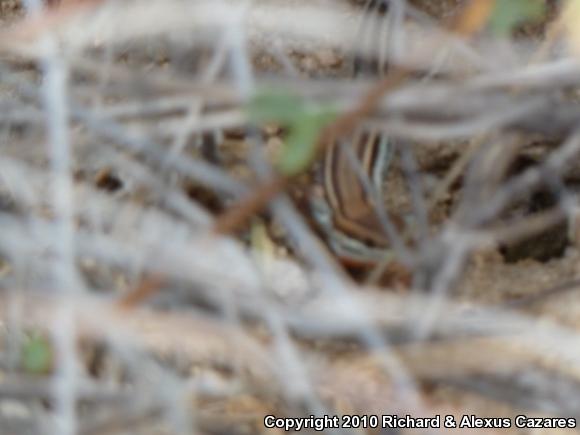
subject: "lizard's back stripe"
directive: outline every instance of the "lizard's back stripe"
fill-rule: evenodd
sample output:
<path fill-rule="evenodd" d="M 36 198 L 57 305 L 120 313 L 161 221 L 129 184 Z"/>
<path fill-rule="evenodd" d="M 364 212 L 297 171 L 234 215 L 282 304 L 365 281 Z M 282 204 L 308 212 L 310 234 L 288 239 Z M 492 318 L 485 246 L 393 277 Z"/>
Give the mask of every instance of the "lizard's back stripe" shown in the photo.
<path fill-rule="evenodd" d="M 338 142 L 331 145 L 326 154 L 323 166 L 323 180 L 326 197 L 333 214 L 336 229 L 349 237 L 382 246 L 387 245 L 387 239 L 376 213 L 376 208 L 366 191 L 357 171 L 343 146 Z M 389 162 L 390 152 L 390 144 L 378 134 L 364 132 L 355 136 L 353 146 L 355 156 L 359 158 L 363 174 L 367 176 L 380 195 L 382 181 Z"/>

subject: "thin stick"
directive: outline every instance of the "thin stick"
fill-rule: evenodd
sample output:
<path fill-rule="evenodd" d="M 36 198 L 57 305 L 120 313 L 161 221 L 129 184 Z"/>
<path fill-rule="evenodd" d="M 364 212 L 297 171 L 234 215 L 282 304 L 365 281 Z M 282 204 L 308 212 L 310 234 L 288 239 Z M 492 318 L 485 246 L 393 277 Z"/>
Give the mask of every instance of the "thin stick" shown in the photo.
<path fill-rule="evenodd" d="M 158 292 L 161 287 L 163 280 L 161 276 L 155 275 L 143 279 L 138 286 L 133 289 L 127 294 L 122 297 L 117 303 L 118 307 L 122 309 L 130 309 L 135 307 Z"/>
<path fill-rule="evenodd" d="M 321 131 L 317 139 L 315 145 L 318 154 L 323 153 L 330 144 L 339 137 L 347 135 L 355 129 L 360 119 L 371 113 L 380 102 L 385 94 L 399 86 L 408 77 L 408 71 L 399 67 L 370 89 L 355 109 L 340 116 L 329 126 Z M 292 178 L 288 177 L 279 176 L 262 184 L 250 196 L 242 200 L 238 205 L 231 208 L 219 217 L 214 225 L 213 232 L 217 234 L 224 234 L 231 233 L 245 224 L 250 217 L 264 208 L 271 199 L 284 190 Z"/>

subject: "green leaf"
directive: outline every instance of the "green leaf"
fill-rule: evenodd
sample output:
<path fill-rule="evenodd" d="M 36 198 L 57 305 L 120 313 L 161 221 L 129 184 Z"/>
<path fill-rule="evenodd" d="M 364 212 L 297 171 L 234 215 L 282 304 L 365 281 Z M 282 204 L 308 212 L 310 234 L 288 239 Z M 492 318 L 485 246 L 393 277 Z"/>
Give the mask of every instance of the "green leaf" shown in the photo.
<path fill-rule="evenodd" d="M 316 140 L 322 128 L 336 116 L 336 112 L 329 108 L 310 103 L 297 96 L 277 91 L 264 91 L 257 94 L 247 105 L 246 112 L 252 123 L 277 122 L 286 126 L 288 133 L 278 164 L 278 168 L 282 174 L 289 176 L 295 175 L 306 169 L 313 160 L 316 154 Z"/>
<path fill-rule="evenodd" d="M 312 162 L 316 155 L 316 141 L 322 128 L 332 120 L 336 115 L 332 110 L 319 110 L 313 113 L 306 111 L 296 118 L 289 128 L 289 133 L 278 163 L 279 170 L 285 175 L 290 176 L 298 174 L 307 168 Z"/>
<path fill-rule="evenodd" d="M 255 96 L 248 104 L 246 108 L 250 121 L 257 123 L 270 122 L 275 122 L 286 123 L 293 122 L 299 114 L 304 104 L 299 97 L 274 91 L 263 91 Z"/>
<path fill-rule="evenodd" d="M 34 332 L 30 337 L 27 338 L 22 347 L 22 362 L 23 368 L 26 372 L 34 374 L 44 374 L 49 372 L 52 366 L 53 358 L 53 351 L 50 343 L 47 338 Z"/>
<path fill-rule="evenodd" d="M 496 0 L 494 10 L 491 17 L 489 25 L 493 34 L 500 36 L 509 36 L 515 27 L 523 23 L 536 21 L 544 17 L 546 10 L 545 0 Z"/>

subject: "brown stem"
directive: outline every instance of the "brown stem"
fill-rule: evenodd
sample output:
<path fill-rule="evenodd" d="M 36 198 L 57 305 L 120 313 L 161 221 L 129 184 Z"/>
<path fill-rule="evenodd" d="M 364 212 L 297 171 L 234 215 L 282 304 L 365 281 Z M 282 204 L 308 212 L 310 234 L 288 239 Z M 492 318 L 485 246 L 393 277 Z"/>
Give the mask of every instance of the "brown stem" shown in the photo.
<path fill-rule="evenodd" d="M 285 177 L 278 176 L 273 179 L 260 184 L 254 192 L 229 209 L 224 213 L 218 217 L 213 227 L 212 232 L 216 234 L 228 234 L 234 232 L 239 229 L 244 225 L 248 218 L 262 210 L 275 196 L 285 189 L 289 179 Z"/>
<path fill-rule="evenodd" d="M 397 69 L 382 80 L 367 93 L 355 109 L 340 116 L 331 124 L 322 130 L 316 141 L 317 152 L 321 153 L 338 137 L 348 135 L 356 126 L 359 120 L 372 112 L 382 98 L 384 94 L 398 86 L 407 76 L 407 70 Z M 279 176 L 271 180 L 263 183 L 251 194 L 217 218 L 212 231 L 217 234 L 228 234 L 242 227 L 251 216 L 259 212 L 267 205 L 269 201 L 286 188 L 291 178 Z"/>
<path fill-rule="evenodd" d="M 150 297 L 158 292 L 163 281 L 162 277 L 158 275 L 146 276 L 139 284 L 138 286 L 133 289 L 127 294 L 122 297 L 117 303 L 118 308 L 127 310 L 134 308 L 145 300 L 150 298 Z"/>

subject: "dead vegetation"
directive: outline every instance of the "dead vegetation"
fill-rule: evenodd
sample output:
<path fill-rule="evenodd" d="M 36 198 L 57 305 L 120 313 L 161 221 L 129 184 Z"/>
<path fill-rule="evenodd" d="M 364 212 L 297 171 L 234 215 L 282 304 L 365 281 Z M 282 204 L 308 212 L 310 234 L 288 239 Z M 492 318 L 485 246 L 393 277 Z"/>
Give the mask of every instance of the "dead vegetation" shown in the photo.
<path fill-rule="evenodd" d="M 580 384 L 578 336 L 578 206 L 580 134 L 577 88 L 580 75 L 578 13 L 572 3 L 548 1 L 540 19 L 512 23 L 505 33 L 496 22 L 502 1 L 390 1 L 391 14 L 363 14 L 365 2 L 235 0 L 64 1 L 39 10 L 40 2 L 29 0 L 22 5 L 0 0 L 5 19 L 0 31 L 0 245 L 1 263 L 0 320 L 0 434 L 206 434 L 283 432 L 263 426 L 265 415 L 293 418 L 328 415 L 474 416 L 511 418 L 513 433 L 535 432 L 514 427 L 514 416 L 579 418 Z M 395 263 L 362 270 L 344 267 L 324 244 L 324 235 L 314 223 L 308 200 L 320 190 L 319 161 L 310 161 L 291 175 L 276 172 L 297 124 L 310 121 L 304 108 L 332 108 L 334 116 L 305 136 L 306 153 L 323 153 L 330 139 L 364 127 L 396 139 L 395 156 L 383 185 L 385 207 L 414 220 L 390 237 Z M 257 95 L 279 98 L 258 109 L 277 113 L 277 121 L 257 122 L 251 109 Z M 352 77 L 353 59 L 358 56 L 384 72 Z M 499 433 L 488 427 L 464 432 Z M 360 17 L 368 42 L 362 44 Z"/>

